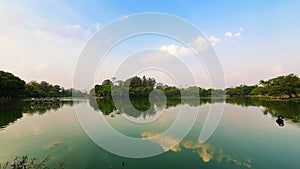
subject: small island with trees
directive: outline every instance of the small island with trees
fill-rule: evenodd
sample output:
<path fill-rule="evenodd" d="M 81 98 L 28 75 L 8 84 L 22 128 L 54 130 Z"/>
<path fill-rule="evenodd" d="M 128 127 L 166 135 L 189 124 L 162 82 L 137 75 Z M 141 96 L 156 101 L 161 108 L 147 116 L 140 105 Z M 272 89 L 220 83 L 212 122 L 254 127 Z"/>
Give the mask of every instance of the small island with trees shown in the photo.
<path fill-rule="evenodd" d="M 259 84 L 253 85 L 241 85 L 236 87 L 232 87 L 224 89 L 214 89 L 210 88 L 208 89 L 202 88 L 198 86 L 194 86 L 186 88 L 180 88 L 173 86 L 164 85 L 161 83 L 157 83 L 154 78 L 147 78 L 144 76 L 141 78 L 137 76 L 128 79 L 124 81 L 118 81 L 114 83 L 111 80 L 107 79 L 102 82 L 102 84 L 96 84 L 94 88 L 90 91 L 90 95 L 95 97 L 106 98 L 110 98 L 112 94 L 116 96 L 122 97 L 127 89 L 129 93 L 130 98 L 141 97 L 148 97 L 151 92 L 156 89 L 163 91 L 167 98 L 181 98 L 181 92 L 189 93 L 187 94 L 192 97 L 208 98 L 213 94 L 217 96 L 225 95 L 228 97 L 257 97 L 269 99 L 289 100 L 296 101 L 300 101 L 300 78 L 294 74 L 290 74 L 285 76 L 280 76 L 265 81 L 261 80 Z"/>

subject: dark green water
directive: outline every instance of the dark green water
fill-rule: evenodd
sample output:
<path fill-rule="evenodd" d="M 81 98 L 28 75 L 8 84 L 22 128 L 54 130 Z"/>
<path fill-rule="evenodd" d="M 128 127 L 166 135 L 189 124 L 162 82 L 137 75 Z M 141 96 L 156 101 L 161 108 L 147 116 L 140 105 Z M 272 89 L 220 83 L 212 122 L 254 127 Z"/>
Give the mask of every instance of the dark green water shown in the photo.
<path fill-rule="evenodd" d="M 28 155 L 40 159 L 49 157 L 48 166 L 54 167 L 63 162 L 67 168 L 126 168 L 131 169 L 152 168 L 171 168 L 175 169 L 188 168 L 216 168 L 220 169 L 249 168 L 265 169 L 300 168 L 300 103 L 267 101 L 245 98 L 227 100 L 222 118 L 217 129 L 207 142 L 199 143 L 198 138 L 211 104 L 222 104 L 217 102 L 212 103 L 207 100 L 186 100 L 182 103 L 178 100 L 169 100 L 166 104 L 158 103 L 152 105 L 144 99 L 132 100 L 134 107 L 142 112 L 133 111 L 125 105 L 118 111 L 111 100 L 100 100 L 93 102 L 86 100 L 74 102 L 66 101 L 56 104 L 31 105 L 30 102 L 25 102 L 18 100 L 0 100 L 0 163 L 13 160 L 15 156 Z M 114 129 L 127 136 L 140 138 L 144 137 L 146 141 L 152 142 L 160 146 L 164 153 L 153 157 L 131 159 L 115 155 L 102 149 L 87 136 L 79 124 L 73 105 L 81 106 L 81 110 L 101 112 L 107 121 Z M 199 113 L 195 124 L 189 133 L 180 143 L 170 148 L 168 143 L 177 139 L 171 135 L 161 140 L 150 138 L 162 132 L 171 126 L 177 115 L 178 109 L 187 114 L 199 107 Z M 279 115 L 284 116 L 284 127 L 277 125 L 276 120 Z M 117 140 L 111 140 L 115 144 L 123 145 Z M 143 122 L 137 124 L 133 121 Z"/>

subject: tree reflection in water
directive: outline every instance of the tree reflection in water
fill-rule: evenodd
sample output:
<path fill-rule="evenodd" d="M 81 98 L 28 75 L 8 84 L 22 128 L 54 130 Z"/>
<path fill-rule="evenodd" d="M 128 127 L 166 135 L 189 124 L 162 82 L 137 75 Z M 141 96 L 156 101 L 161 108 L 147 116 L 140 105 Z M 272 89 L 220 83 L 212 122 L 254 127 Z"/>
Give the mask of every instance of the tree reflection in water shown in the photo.
<path fill-rule="evenodd" d="M 262 106 L 264 108 L 262 112 L 266 115 L 271 113 L 272 117 L 276 118 L 279 116 L 283 117 L 292 121 L 292 122 L 299 123 L 300 121 L 300 103 L 295 102 L 278 100 L 279 101 L 265 100 L 257 98 L 241 97 L 237 97 L 235 98 L 227 99 L 226 102 L 231 104 L 235 104 L 247 107 L 250 106 L 254 106 L 258 107 Z"/>
<path fill-rule="evenodd" d="M 66 105 L 72 106 L 77 102 L 71 101 L 73 100 L 68 100 L 52 103 L 44 103 L 32 104 L 32 103 L 28 101 L 24 101 L 21 99 L 0 99 L 0 129 L 5 127 L 14 122 L 18 119 L 23 117 L 23 113 L 29 114 L 33 114 L 37 113 L 39 114 L 43 114 L 49 111 L 50 110 L 57 110 L 63 106 Z"/>
<path fill-rule="evenodd" d="M 190 106 L 195 107 L 205 104 L 212 103 L 210 99 L 202 99 L 198 100 L 192 99 L 184 99 L 168 98 L 166 103 L 167 104 L 163 105 L 158 101 L 151 105 L 148 99 L 142 98 L 137 99 L 131 99 L 131 103 L 137 111 L 132 111 L 132 107 L 126 104 L 120 105 L 121 109 L 117 110 L 112 99 L 96 99 L 96 102 L 90 101 L 90 105 L 96 110 L 100 110 L 104 115 L 109 115 L 114 112 L 115 113 L 124 113 L 134 118 L 152 116 L 157 112 L 157 109 L 167 109 L 171 107 L 174 107 L 181 104 L 186 104 Z M 292 122 L 299 123 L 300 121 L 300 103 L 295 102 L 283 101 L 278 101 L 264 100 L 256 98 L 242 97 L 236 97 L 232 98 L 226 99 L 226 103 L 240 105 L 244 107 L 253 106 L 260 107 L 264 107 L 263 112 L 265 115 L 270 114 L 275 118 L 281 116 L 292 121 Z M 217 100 L 213 102 L 218 102 Z"/>

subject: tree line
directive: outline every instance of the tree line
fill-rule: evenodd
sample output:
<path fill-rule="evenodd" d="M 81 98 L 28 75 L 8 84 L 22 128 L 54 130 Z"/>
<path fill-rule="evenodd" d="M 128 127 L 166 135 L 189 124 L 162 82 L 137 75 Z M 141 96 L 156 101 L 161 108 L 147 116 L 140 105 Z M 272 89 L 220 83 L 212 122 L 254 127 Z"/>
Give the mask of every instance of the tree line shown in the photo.
<path fill-rule="evenodd" d="M 146 78 L 144 75 L 142 78 L 135 76 L 124 81 L 119 80 L 115 82 L 115 78 L 112 78 L 112 80 L 107 79 L 102 82 L 102 84 L 96 84 L 94 88 L 90 91 L 90 95 L 98 97 L 105 97 L 107 98 L 113 95 L 118 97 L 122 97 L 126 95 L 129 90 L 129 98 L 138 97 L 148 97 L 151 92 L 155 89 L 158 89 L 164 92 L 165 96 L 171 98 L 180 98 L 184 92 L 184 96 L 197 97 L 209 97 L 213 95 L 217 96 L 221 96 L 225 95 L 233 97 L 236 96 L 266 96 L 284 98 L 298 98 L 300 94 L 300 78 L 294 74 L 290 74 L 285 76 L 280 76 L 267 80 L 261 80 L 259 84 L 253 85 L 242 85 L 235 87 L 226 88 L 225 90 L 219 89 L 213 89 L 211 88 L 207 89 L 196 86 L 185 88 L 179 88 L 175 86 L 171 86 L 165 85 L 161 83 L 157 83 L 154 78 Z"/>
<path fill-rule="evenodd" d="M 280 76 L 267 80 L 260 80 L 259 84 L 250 86 L 246 85 L 241 85 L 237 87 L 227 88 L 226 91 L 227 95 L 232 96 L 268 96 L 282 98 L 298 98 L 300 94 L 300 79 L 297 75 L 293 74 L 291 74 L 284 76 Z"/>
<path fill-rule="evenodd" d="M 25 81 L 9 72 L 0 71 L 0 98 L 11 98 L 11 97 L 15 98 L 24 97 L 70 97 L 72 96 L 72 92 L 78 95 L 79 96 L 84 95 L 84 93 L 78 90 L 72 89 L 65 89 L 59 85 L 53 85 L 45 81 L 38 82 L 36 81 L 32 81 L 28 83 L 25 82 Z"/>
<path fill-rule="evenodd" d="M 186 88 L 180 88 L 173 86 L 165 85 L 161 83 L 157 83 L 154 78 L 147 78 L 144 76 L 141 78 L 137 76 L 133 77 L 128 79 L 124 81 L 119 80 L 115 82 L 112 82 L 114 78 L 111 80 L 107 79 L 102 82 L 102 84 L 96 84 L 94 88 L 90 91 L 90 95 L 92 96 L 110 98 L 112 95 L 118 97 L 123 97 L 127 95 L 131 98 L 142 97 L 148 97 L 151 92 L 156 89 L 163 91 L 166 97 L 171 98 L 177 98 L 181 97 L 184 92 L 184 96 L 195 97 L 208 97 L 213 94 L 218 95 L 224 95 L 226 91 L 219 89 L 206 89 L 199 87 L 194 86 Z"/>
<path fill-rule="evenodd" d="M 299 98 L 300 94 L 300 78 L 294 74 L 288 74 L 290 75 L 280 76 L 266 80 L 260 80 L 259 84 L 253 85 L 242 85 L 235 87 L 231 87 L 224 90 L 220 89 L 213 89 L 211 88 L 207 89 L 196 86 L 185 88 L 179 88 L 175 86 L 171 86 L 156 82 L 155 78 L 146 78 L 144 75 L 142 78 L 135 76 L 124 81 L 118 80 L 117 82 L 115 78 L 105 80 L 100 84 L 96 84 L 93 89 L 89 92 L 91 96 L 102 97 L 110 97 L 113 95 L 118 97 L 122 97 L 128 94 L 131 97 L 149 97 L 149 95 L 154 89 L 158 89 L 164 92 L 165 96 L 171 98 L 180 98 L 184 92 L 184 96 L 197 97 L 210 97 L 212 94 L 218 96 L 227 95 L 232 97 L 235 96 L 266 96 L 282 98 Z M 25 81 L 9 72 L 0 71 L 0 98 L 21 97 L 69 97 L 75 94 L 78 96 L 85 96 L 86 93 L 73 89 L 65 89 L 59 85 L 53 85 L 45 81 L 38 82 L 34 81 L 27 83 Z"/>

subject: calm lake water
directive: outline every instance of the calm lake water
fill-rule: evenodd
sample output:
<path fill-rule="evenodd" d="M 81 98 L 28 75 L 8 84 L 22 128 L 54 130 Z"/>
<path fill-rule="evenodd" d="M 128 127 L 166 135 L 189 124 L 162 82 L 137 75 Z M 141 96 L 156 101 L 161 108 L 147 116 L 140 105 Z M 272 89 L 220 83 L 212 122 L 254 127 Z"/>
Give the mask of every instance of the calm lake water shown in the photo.
<path fill-rule="evenodd" d="M 178 100 L 170 100 L 165 104 L 157 103 L 154 107 L 146 100 L 132 100 L 134 107 L 143 112 L 139 113 L 126 108 L 117 110 L 111 100 L 98 100 L 94 102 L 88 100 L 72 101 L 66 101 L 56 104 L 45 104 L 33 105 L 29 102 L 25 102 L 18 100 L 0 100 L 0 163 L 11 161 L 17 156 L 28 155 L 39 159 L 50 158 L 46 165 L 52 168 L 63 162 L 66 168 L 126 168 L 131 169 L 152 168 L 168 168 L 177 169 L 188 168 L 193 169 L 216 168 L 220 169 L 249 168 L 263 169 L 267 168 L 278 169 L 286 168 L 293 169 L 300 169 L 300 103 L 296 103 L 277 101 L 264 101 L 246 98 L 229 99 L 226 102 L 223 116 L 214 134 L 203 144 L 199 143 L 198 138 L 211 104 L 223 104 L 216 102 L 212 103 L 208 100 L 186 100 L 182 103 Z M 75 110 L 74 105 L 80 107 L 81 113 L 102 113 L 109 124 L 116 130 L 123 134 L 131 137 L 144 138 L 144 140 L 160 146 L 164 153 L 153 157 L 138 159 L 121 157 L 110 153 L 101 148 L 90 139 L 79 124 Z M 187 114 L 199 107 L 199 113 L 194 126 L 185 138 L 174 147 L 168 147 L 167 142 L 171 142 L 176 138 L 169 136 L 163 140 L 151 139 L 151 137 L 160 133 L 170 127 L 176 118 L 178 111 Z M 284 126 L 279 126 L 276 121 L 278 115 L 284 116 Z M 121 146 L 122 142 L 113 141 Z"/>

